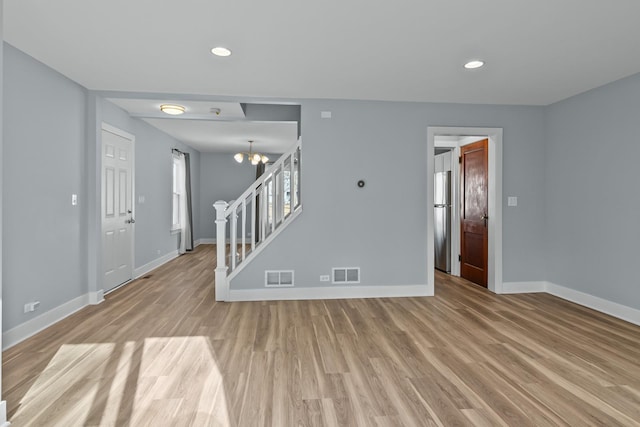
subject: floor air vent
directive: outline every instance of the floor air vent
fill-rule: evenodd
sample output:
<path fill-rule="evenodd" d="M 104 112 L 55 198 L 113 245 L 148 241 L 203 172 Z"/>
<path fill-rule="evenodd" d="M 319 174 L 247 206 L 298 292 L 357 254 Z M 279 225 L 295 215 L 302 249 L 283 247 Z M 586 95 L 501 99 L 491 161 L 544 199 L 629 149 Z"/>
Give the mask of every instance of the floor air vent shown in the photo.
<path fill-rule="evenodd" d="M 294 287 L 294 270 L 283 270 L 279 271 L 269 270 L 265 270 L 265 287 Z"/>
<path fill-rule="evenodd" d="M 346 267 L 344 268 L 332 268 L 332 283 L 337 284 L 353 284 L 360 283 L 360 267 Z"/>

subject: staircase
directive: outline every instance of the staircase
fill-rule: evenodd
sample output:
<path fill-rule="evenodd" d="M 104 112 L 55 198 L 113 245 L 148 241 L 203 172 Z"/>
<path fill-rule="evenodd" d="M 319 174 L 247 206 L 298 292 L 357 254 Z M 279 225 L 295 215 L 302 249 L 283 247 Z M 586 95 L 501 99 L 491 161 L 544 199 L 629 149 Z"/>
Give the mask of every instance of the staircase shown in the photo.
<path fill-rule="evenodd" d="M 215 289 L 216 301 L 227 301 L 229 294 L 229 282 L 255 257 L 290 223 L 302 212 L 300 178 L 301 140 L 294 145 L 263 173 L 243 194 L 230 204 L 224 201 L 218 201 L 213 205 L 216 210 L 216 226 L 217 266 L 215 272 Z"/>

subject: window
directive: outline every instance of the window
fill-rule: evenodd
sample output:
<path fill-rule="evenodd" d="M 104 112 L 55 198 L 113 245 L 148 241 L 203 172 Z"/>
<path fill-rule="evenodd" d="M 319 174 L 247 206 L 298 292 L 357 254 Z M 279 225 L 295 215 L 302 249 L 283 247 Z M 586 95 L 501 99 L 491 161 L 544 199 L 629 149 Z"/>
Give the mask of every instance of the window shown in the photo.
<path fill-rule="evenodd" d="M 181 191 L 180 190 L 180 175 L 181 165 L 180 158 L 174 154 L 173 159 L 173 177 L 172 192 L 173 196 L 172 203 L 172 225 L 171 229 L 174 231 L 181 229 L 182 222 L 180 212 L 181 211 L 180 206 Z"/>

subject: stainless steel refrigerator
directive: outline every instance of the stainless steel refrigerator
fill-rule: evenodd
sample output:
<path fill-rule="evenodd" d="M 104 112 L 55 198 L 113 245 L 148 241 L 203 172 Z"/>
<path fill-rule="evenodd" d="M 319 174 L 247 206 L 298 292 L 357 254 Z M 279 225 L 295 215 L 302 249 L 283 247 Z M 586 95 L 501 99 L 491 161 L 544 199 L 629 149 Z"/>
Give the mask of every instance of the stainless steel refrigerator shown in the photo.
<path fill-rule="evenodd" d="M 439 172 L 435 174 L 434 185 L 434 233 L 435 255 L 435 268 L 449 273 L 451 270 L 451 181 L 451 171 Z"/>

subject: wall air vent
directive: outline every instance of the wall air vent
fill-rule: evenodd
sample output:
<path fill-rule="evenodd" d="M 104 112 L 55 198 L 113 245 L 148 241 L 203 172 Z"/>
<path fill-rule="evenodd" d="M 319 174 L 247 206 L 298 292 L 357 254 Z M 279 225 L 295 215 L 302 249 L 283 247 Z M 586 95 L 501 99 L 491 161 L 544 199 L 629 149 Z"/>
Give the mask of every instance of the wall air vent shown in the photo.
<path fill-rule="evenodd" d="M 294 287 L 294 270 L 265 270 L 265 287 Z"/>
<path fill-rule="evenodd" d="M 360 283 L 360 267 L 345 267 L 343 268 L 332 268 L 332 283 L 337 284 L 355 284 Z"/>

